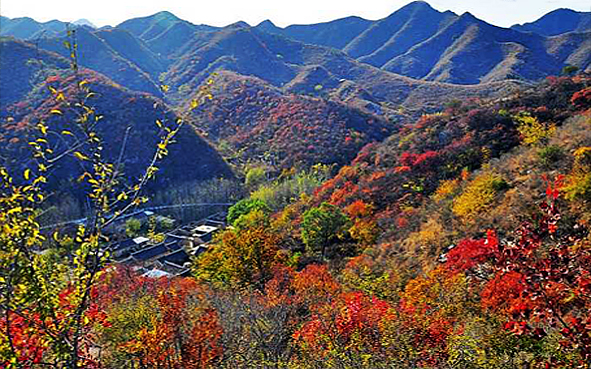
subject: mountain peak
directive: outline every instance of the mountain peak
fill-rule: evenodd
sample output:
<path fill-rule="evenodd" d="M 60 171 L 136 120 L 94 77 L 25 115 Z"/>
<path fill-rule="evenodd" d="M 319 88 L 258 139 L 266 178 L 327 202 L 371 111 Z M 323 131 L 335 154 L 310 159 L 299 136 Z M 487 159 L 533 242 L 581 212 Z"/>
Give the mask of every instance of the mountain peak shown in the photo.
<path fill-rule="evenodd" d="M 161 11 L 157 13 L 156 13 L 149 17 L 150 18 L 155 18 L 159 20 L 181 20 L 177 16 L 172 13 L 168 11 Z"/>
<path fill-rule="evenodd" d="M 514 25 L 511 28 L 519 31 L 532 32 L 547 36 L 553 36 L 570 32 L 585 32 L 591 30 L 591 22 L 588 20 L 591 19 L 591 13 L 578 12 L 570 9 L 560 8 L 546 14 L 534 22 Z"/>
<path fill-rule="evenodd" d="M 419 17 L 424 14 L 435 13 L 441 13 L 435 9 L 431 7 L 431 5 L 424 1 L 413 1 L 392 13 L 385 19 L 392 19 L 401 16 L 405 16 L 409 14 L 414 14 Z"/>
<path fill-rule="evenodd" d="M 243 21 L 240 21 L 230 24 L 224 28 L 250 28 L 251 26 L 247 23 Z"/>
<path fill-rule="evenodd" d="M 566 8 L 559 8 L 548 13 L 546 16 L 553 15 L 573 14 L 579 14 L 582 12 L 578 12 L 574 10 Z"/>
<path fill-rule="evenodd" d="M 97 28 L 93 23 L 88 20 L 83 18 L 84 19 L 79 19 L 71 23 L 78 26 L 87 26 L 95 29 Z"/>
<path fill-rule="evenodd" d="M 468 20 L 471 21 L 482 21 L 476 17 L 471 13 L 469 12 L 465 12 L 459 17 L 462 19 Z"/>
<path fill-rule="evenodd" d="M 278 28 L 271 20 L 267 19 L 259 23 L 256 27 L 257 28 Z"/>
<path fill-rule="evenodd" d="M 429 3 L 428 3 L 424 1 L 414 1 L 410 3 L 399 9 L 400 11 L 405 10 L 414 10 L 412 11 L 421 10 L 434 10 Z"/>
<path fill-rule="evenodd" d="M 275 26 L 275 24 L 269 19 L 267 19 L 263 21 L 258 24 L 257 26 L 268 25 Z"/>
<path fill-rule="evenodd" d="M 418 1 L 414 1 L 406 5 L 405 7 L 418 8 L 431 8 L 430 4 L 425 1 L 417 0 Z"/>

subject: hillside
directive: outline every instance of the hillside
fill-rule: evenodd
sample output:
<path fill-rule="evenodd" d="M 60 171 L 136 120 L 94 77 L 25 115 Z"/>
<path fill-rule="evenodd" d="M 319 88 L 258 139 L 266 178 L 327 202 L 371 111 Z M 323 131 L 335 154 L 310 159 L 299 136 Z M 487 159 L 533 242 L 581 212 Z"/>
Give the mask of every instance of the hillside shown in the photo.
<path fill-rule="evenodd" d="M 571 154 L 578 147 L 591 143 L 591 136 L 579 133 L 587 123 L 588 116 L 579 117 L 587 105 L 575 105 L 571 99 L 579 90 L 584 90 L 589 82 L 588 78 L 552 78 L 536 88 L 495 102 L 456 104 L 440 114 L 425 115 L 415 123 L 404 126 L 382 143 L 365 147 L 350 166 L 342 168 L 337 176 L 325 183 L 318 191 L 314 203 L 327 201 L 344 209 L 358 201 L 371 205 L 373 214 L 369 218 L 382 229 L 381 242 L 389 244 L 390 252 L 401 255 L 401 262 L 413 262 L 433 263 L 443 251 L 442 246 L 451 244 L 463 237 L 477 237 L 483 229 L 493 228 L 500 232 L 510 229 L 544 193 L 542 176 L 554 177 L 557 170 L 567 171 L 572 164 Z M 470 193 L 470 188 L 484 179 L 500 181 L 487 199 L 476 192 Z M 428 244 L 429 240 L 420 238 L 437 228 L 437 243 Z M 529 133 L 539 135 L 535 144 L 525 143 Z M 527 131 L 524 127 L 534 123 L 536 131 Z M 471 207 L 466 213 L 462 206 Z M 582 216 L 578 209 L 575 216 Z M 549 154 L 553 150 L 560 153 Z"/>
<path fill-rule="evenodd" d="M 440 13 L 424 2 L 411 3 L 385 18 L 374 23 L 345 47 L 344 51 L 351 56 L 375 66 L 381 67 L 393 58 L 403 53 L 413 46 L 431 37 L 458 16 L 450 12 Z"/>
<path fill-rule="evenodd" d="M 0 78 L 3 82 L 0 85 L 0 112 L 2 112 L 10 105 L 18 102 L 24 99 L 29 92 L 46 78 L 44 69 L 63 69 L 69 67 L 69 61 L 57 54 L 33 48 L 30 44 L 10 38 L 2 37 L 0 40 L 0 52 L 2 56 L 0 59 Z"/>
<path fill-rule="evenodd" d="M 130 33 L 122 29 L 116 28 L 110 28 L 112 29 L 100 30 L 93 34 L 101 39 L 117 53 L 122 57 L 128 60 L 134 64 L 140 69 L 150 75 L 154 81 L 158 80 L 159 74 L 166 70 L 166 61 L 161 57 L 150 50 L 150 49 L 142 40 L 135 37 Z"/>
<path fill-rule="evenodd" d="M 136 42 L 131 43 L 123 55 L 118 53 L 117 49 L 121 50 L 120 42 L 125 42 L 130 37 L 124 33 L 109 33 L 109 31 L 98 31 L 89 30 L 80 26 L 76 31 L 76 41 L 78 45 L 78 63 L 82 66 L 92 69 L 107 76 L 114 81 L 133 90 L 147 92 L 161 97 L 160 90 L 148 72 L 143 70 L 132 61 L 142 61 L 151 58 L 146 55 L 146 51 Z M 39 39 L 38 43 L 39 47 L 59 54 L 69 59 L 69 51 L 64 46 L 64 42 L 69 40 L 66 35 L 60 37 Z M 139 51 L 139 55 L 134 54 L 130 60 L 124 57 L 132 52 Z M 105 39 L 99 38 L 101 34 L 110 36 Z M 115 36 L 123 41 L 115 41 Z M 110 43 L 114 45 L 112 48 Z"/>
<path fill-rule="evenodd" d="M 74 78 L 68 70 L 70 64 L 53 53 L 35 50 L 31 45 L 16 41 L 2 40 L 2 50 L 10 50 L 13 58 L 11 65 L 19 68 L 1 68 L 2 73 L 10 73 L 12 83 L 23 88 L 13 98 L 4 100 L 0 115 L 4 123 L 0 126 L 2 145 L 3 159 L 11 158 L 16 161 L 10 165 L 20 167 L 26 163 L 13 153 L 22 152 L 37 123 L 44 122 L 50 126 L 53 131 L 74 130 L 72 123 L 74 119 L 76 92 Z M 177 117 L 162 101 L 148 94 L 133 92 L 123 88 L 107 78 L 91 70 L 83 70 L 80 77 L 87 81 L 90 89 L 97 96 L 90 100 L 94 110 L 105 118 L 97 127 L 97 131 L 103 138 L 104 151 L 108 160 L 115 161 L 124 141 L 126 142 L 124 167 L 128 178 L 137 178 L 153 156 L 159 132 L 156 119 L 173 125 Z M 187 182 L 222 177 L 232 177 L 232 172 L 216 151 L 186 124 L 180 132 L 162 169 L 157 176 L 156 187 L 178 185 Z M 60 168 L 56 168 L 55 177 L 59 186 L 54 188 L 70 189 L 80 173 L 73 167 L 74 161 L 66 160 Z M 64 93 L 66 100 L 57 102 L 47 90 L 48 86 Z M 64 110 L 63 116 L 49 113 L 54 109 Z M 55 142 L 53 136 L 51 144 L 63 145 L 65 137 Z M 37 64 L 24 62 L 34 55 Z"/>
<path fill-rule="evenodd" d="M 217 76 L 212 93 L 215 97 L 211 102 L 193 112 L 195 126 L 209 138 L 223 148 L 235 163 L 262 162 L 279 169 L 288 169 L 292 167 L 308 168 L 318 163 L 343 165 L 353 159 L 361 147 L 370 142 L 381 141 L 393 131 L 394 126 L 382 117 L 362 112 L 347 105 L 318 98 L 287 94 L 257 78 L 245 77 L 229 72 L 223 72 Z"/>

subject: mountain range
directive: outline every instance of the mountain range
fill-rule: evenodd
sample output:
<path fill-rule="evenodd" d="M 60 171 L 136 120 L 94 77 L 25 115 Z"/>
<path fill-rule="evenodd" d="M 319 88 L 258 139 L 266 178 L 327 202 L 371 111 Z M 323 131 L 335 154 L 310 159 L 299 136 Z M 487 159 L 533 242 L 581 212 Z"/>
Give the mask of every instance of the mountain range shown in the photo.
<path fill-rule="evenodd" d="M 228 160 L 245 163 L 252 159 L 270 161 L 281 168 L 320 162 L 345 164 L 368 142 L 383 140 L 402 123 L 409 122 L 423 114 L 440 111 L 445 104 L 458 100 L 501 97 L 524 88 L 548 76 L 560 74 L 564 67 L 571 66 L 591 73 L 591 14 L 559 9 L 534 22 L 507 28 L 495 27 L 467 13 L 461 15 L 436 10 L 425 2 L 417 1 L 409 4 L 383 19 L 372 21 L 355 16 L 318 24 L 277 27 L 269 19 L 253 27 L 242 21 L 225 27 L 196 25 L 167 12 L 127 20 L 114 27 L 94 28 L 90 22 L 82 20 L 71 26 L 59 21 L 41 23 L 28 18 L 0 18 L 1 52 L 2 96 L 0 100 L 0 119 L 18 118 L 24 102 L 34 110 L 43 105 L 40 93 L 48 75 L 68 69 L 70 52 L 63 44 L 74 41 L 77 46 L 77 62 L 99 82 L 122 95 L 137 94 L 164 101 L 172 113 L 191 116 L 192 134 L 203 137 L 218 148 L 225 146 Z M 193 112 L 191 105 L 195 93 L 213 75 L 214 101 Z M 215 157 L 215 175 L 229 172 Z M 132 108 L 107 104 L 115 112 Z M 335 149 L 346 143 L 347 150 Z M 67 27 L 75 32 L 68 35 Z"/>
<path fill-rule="evenodd" d="M 357 17 L 349 17 L 325 23 L 277 27 L 269 19 L 253 27 L 243 22 L 221 28 L 204 25 L 195 25 L 168 12 L 162 12 L 146 17 L 130 19 L 114 27 L 105 27 L 97 31 L 89 27 L 84 29 L 100 38 L 104 35 L 111 35 L 109 44 L 136 44 L 121 32 L 117 37 L 104 32 L 108 30 L 126 30 L 143 43 L 153 54 L 150 59 L 160 57 L 170 62 L 186 56 L 199 46 L 225 38 L 237 27 L 277 35 L 309 45 L 325 46 L 343 51 L 345 55 L 383 70 L 421 80 L 445 82 L 457 84 L 473 84 L 510 79 L 539 80 L 550 74 L 558 74 L 564 66 L 571 65 L 587 71 L 591 69 L 591 14 L 567 9 L 558 9 L 533 22 L 506 28 L 497 27 L 478 19 L 469 13 L 458 15 L 450 11 L 440 12 L 425 2 L 416 0 L 383 19 L 372 21 Z M 59 35 L 59 28 L 64 29 L 64 23 L 57 21 L 39 23 L 27 18 L 8 19 L 3 17 L 0 34 L 31 40 Z M 237 43 L 248 42 L 240 46 L 245 50 L 251 49 L 251 57 L 269 58 L 255 49 L 256 45 L 235 34 Z M 158 66 L 137 65 L 150 75 L 157 72 Z M 229 57 L 228 51 L 217 45 L 218 54 Z M 258 68 L 258 60 L 247 62 L 254 68 Z M 272 58 L 281 55 L 271 48 Z M 276 73 L 285 73 L 282 66 Z"/>

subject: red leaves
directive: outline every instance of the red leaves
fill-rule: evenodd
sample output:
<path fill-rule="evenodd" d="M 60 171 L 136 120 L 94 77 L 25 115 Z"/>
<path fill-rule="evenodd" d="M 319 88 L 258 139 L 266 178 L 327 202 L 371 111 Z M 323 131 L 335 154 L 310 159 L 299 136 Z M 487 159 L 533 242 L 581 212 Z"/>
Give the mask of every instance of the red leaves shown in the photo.
<path fill-rule="evenodd" d="M 372 211 L 372 206 L 366 203 L 362 200 L 357 200 L 345 208 L 345 212 L 351 219 L 357 218 L 361 218 L 366 217 L 370 215 Z"/>
<path fill-rule="evenodd" d="M 379 329 L 379 325 L 381 321 L 387 314 L 390 308 L 389 304 L 374 297 L 369 298 L 360 292 L 355 292 L 342 295 L 341 298 L 343 301 L 344 305 L 341 309 L 341 313 L 337 316 L 335 324 L 338 332 L 343 336 L 345 340 L 349 340 L 353 334 L 360 334 L 364 335 L 368 338 L 374 338 Z"/>
<path fill-rule="evenodd" d="M 429 169 L 433 165 L 434 165 L 439 157 L 439 153 L 433 150 L 429 150 L 421 154 L 416 154 L 405 152 L 400 157 L 399 161 L 403 166 L 412 167 L 421 167 L 424 169 Z"/>
<path fill-rule="evenodd" d="M 218 315 L 216 311 L 212 309 L 206 309 L 195 324 L 187 341 L 183 342 L 181 350 L 183 368 L 191 369 L 204 368 L 210 367 L 222 354 L 222 348 L 219 343 L 222 333 L 218 320 Z"/>
<path fill-rule="evenodd" d="M 505 273 L 500 272 L 496 274 L 493 279 L 488 282 L 481 293 L 481 303 L 483 307 L 499 311 L 503 311 L 507 313 L 514 313 L 519 314 L 532 309 L 531 300 L 521 297 L 526 288 L 526 282 L 524 276 L 514 271 Z"/>
<path fill-rule="evenodd" d="M 351 197 L 356 196 L 359 189 L 359 187 L 350 181 L 346 181 L 342 187 L 334 191 L 331 196 L 329 202 L 334 205 L 341 205 L 347 201 Z"/>
<path fill-rule="evenodd" d="M 17 356 L 18 363 L 23 367 L 33 367 L 34 364 L 40 363 L 47 348 L 43 340 L 44 332 L 40 327 L 43 325 L 38 316 L 31 316 L 25 311 L 17 315 L 13 312 L 7 314 L 10 320 L 8 322 L 4 313 L 0 319 L 0 332 L 3 332 L 0 336 L 0 349 L 8 348 L 6 333 L 9 327 L 13 346 Z M 9 367 L 9 363 L 0 358 L 0 367 Z"/>
<path fill-rule="evenodd" d="M 516 335 L 526 335 L 534 339 L 541 339 L 551 330 L 556 329 L 563 337 L 561 344 L 564 350 L 576 352 L 587 361 L 591 356 L 591 319 L 589 315 L 591 308 L 591 250 L 586 239 L 581 239 L 580 233 L 573 229 L 557 232 L 558 223 L 561 218 L 560 213 L 556 205 L 563 179 L 558 177 L 553 181 L 543 178 L 547 182 L 546 201 L 540 205 L 541 213 L 536 217 L 535 222 L 525 222 L 515 233 L 518 239 L 507 241 L 501 246 L 494 232 L 490 232 L 486 240 L 464 240 L 448 254 L 447 267 L 452 270 L 461 271 L 480 267 L 477 275 L 486 281 L 481 292 L 481 304 L 485 308 L 501 314 L 510 319 L 503 327 Z M 563 233 L 570 236 L 563 238 Z"/>
<path fill-rule="evenodd" d="M 340 289 L 340 285 L 337 283 L 329 272 L 326 265 L 308 265 L 305 269 L 298 273 L 296 275 L 292 283 L 292 288 L 301 301 L 304 301 L 308 304 L 314 306 L 339 293 Z"/>
<path fill-rule="evenodd" d="M 447 254 L 447 262 L 446 264 L 450 269 L 458 271 L 465 271 L 474 267 L 486 261 L 498 251 L 499 242 L 495 232 L 493 231 L 487 231 L 487 238 L 478 240 L 470 239 L 464 239 L 454 248 Z"/>
<path fill-rule="evenodd" d="M 163 278 L 158 280 L 136 277 L 130 269 L 118 268 L 108 273 L 96 296 L 101 306 L 109 315 L 105 330 L 107 343 L 113 352 L 135 358 L 135 362 L 144 367 L 157 367 L 199 369 L 212 366 L 222 354 L 220 343 L 222 331 L 217 312 L 210 307 L 205 301 L 204 289 L 191 279 L 180 278 L 172 280 Z M 99 322 L 105 318 L 97 306 L 90 306 L 89 311 Z"/>
<path fill-rule="evenodd" d="M 564 184 L 564 175 L 559 175 L 555 177 L 554 181 L 549 180 L 547 176 L 543 174 L 542 178 L 546 184 L 546 196 L 548 201 L 551 202 L 556 201 L 559 197 L 560 191 Z"/>
<path fill-rule="evenodd" d="M 389 304 L 374 297 L 369 297 L 360 292 L 340 294 L 332 304 L 323 306 L 317 310 L 316 314 L 298 330 L 294 333 L 293 338 L 306 350 L 311 350 L 320 355 L 325 355 L 331 350 L 350 350 L 356 352 L 373 351 L 381 349 L 381 323 L 385 320 L 394 318 L 390 315 L 391 308 Z"/>
<path fill-rule="evenodd" d="M 580 109 L 587 109 L 591 107 L 591 87 L 587 87 L 579 91 L 574 94 L 573 95 L 571 99 L 571 103 L 576 107 Z"/>
<path fill-rule="evenodd" d="M 516 335 L 520 336 L 529 333 L 531 330 L 528 324 L 524 321 L 510 321 L 504 324 L 504 329 L 511 332 Z"/>

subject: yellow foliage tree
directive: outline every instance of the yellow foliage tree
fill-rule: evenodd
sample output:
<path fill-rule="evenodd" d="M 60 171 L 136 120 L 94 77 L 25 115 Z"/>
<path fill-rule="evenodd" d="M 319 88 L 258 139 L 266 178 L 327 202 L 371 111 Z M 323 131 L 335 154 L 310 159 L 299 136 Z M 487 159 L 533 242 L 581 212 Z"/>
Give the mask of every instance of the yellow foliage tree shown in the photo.
<path fill-rule="evenodd" d="M 466 220 L 470 220 L 488 208 L 493 201 L 498 192 L 504 189 L 507 185 L 504 179 L 499 175 L 495 173 L 487 172 L 476 177 L 465 189 L 462 194 L 455 199 L 453 203 L 452 210 L 454 214 Z"/>
<path fill-rule="evenodd" d="M 205 253 L 196 259 L 193 270 L 196 278 L 203 281 L 218 282 L 231 286 L 242 287 L 253 285 L 262 288 L 272 275 L 273 268 L 283 260 L 278 247 L 279 239 L 277 235 L 268 231 L 267 227 L 258 224 L 251 227 L 238 230 L 230 229 L 225 231 L 217 238 L 215 247 L 210 251 Z"/>

